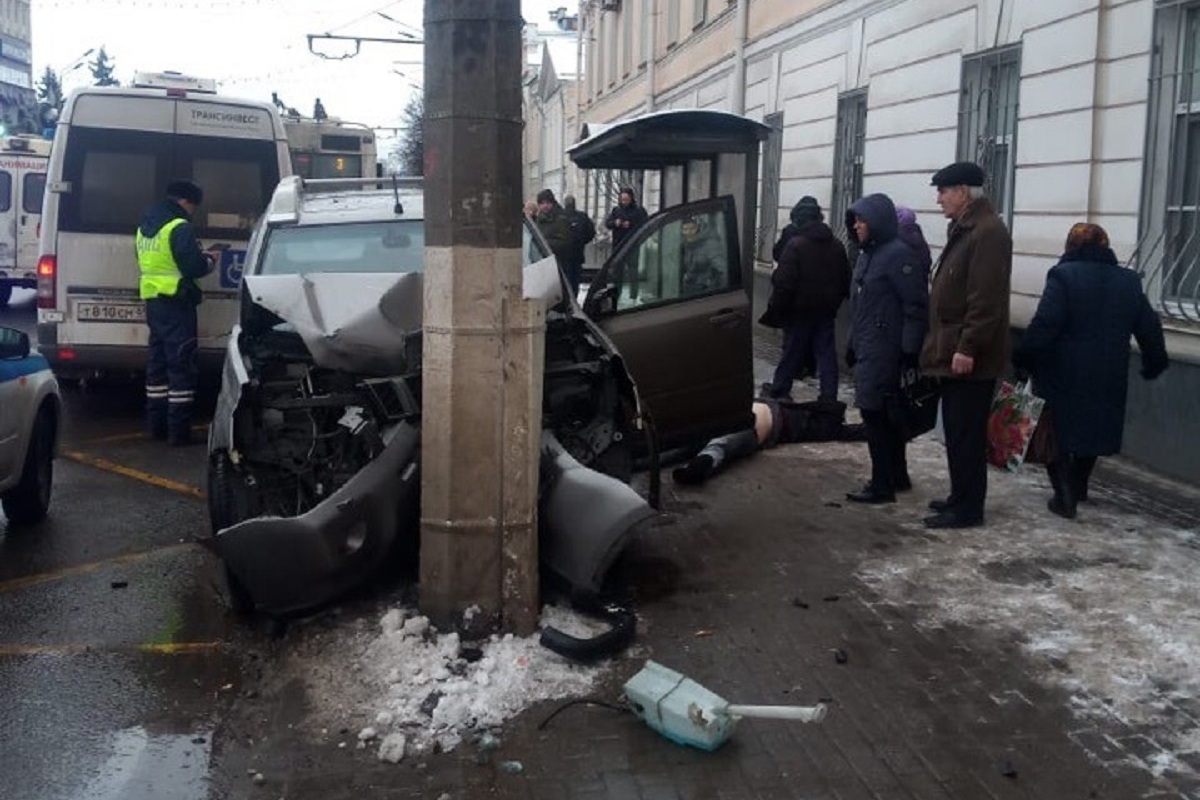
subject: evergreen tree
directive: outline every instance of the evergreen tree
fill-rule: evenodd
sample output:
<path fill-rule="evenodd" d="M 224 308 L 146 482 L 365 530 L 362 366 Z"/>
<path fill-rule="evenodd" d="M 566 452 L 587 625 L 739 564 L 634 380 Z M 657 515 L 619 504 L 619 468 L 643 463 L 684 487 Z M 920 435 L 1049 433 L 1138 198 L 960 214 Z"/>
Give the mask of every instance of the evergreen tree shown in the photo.
<path fill-rule="evenodd" d="M 423 93 L 416 93 L 411 97 L 402 114 L 402 119 L 405 129 L 396 150 L 402 174 L 413 176 L 422 176 L 424 164 L 424 134 L 423 125 L 425 113 L 423 98 Z"/>
<path fill-rule="evenodd" d="M 94 60 L 88 65 L 94 80 L 94 85 L 99 86 L 116 86 L 120 85 L 118 80 L 113 77 L 114 68 L 114 64 L 110 59 L 106 51 L 105 47 L 101 46 Z"/>
<path fill-rule="evenodd" d="M 62 108 L 64 100 L 62 89 L 61 78 L 54 70 L 47 66 L 36 87 L 38 116 L 41 128 L 50 127 L 55 123 Z"/>

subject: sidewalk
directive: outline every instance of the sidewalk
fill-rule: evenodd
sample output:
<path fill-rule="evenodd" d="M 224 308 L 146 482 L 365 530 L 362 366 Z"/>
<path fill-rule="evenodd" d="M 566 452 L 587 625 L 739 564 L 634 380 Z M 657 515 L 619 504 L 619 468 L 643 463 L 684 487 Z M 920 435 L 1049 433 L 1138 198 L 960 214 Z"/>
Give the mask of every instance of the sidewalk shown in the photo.
<path fill-rule="evenodd" d="M 924 800 L 991 798 L 1200 798 L 1200 616 L 1196 609 L 1200 547 L 1194 494 L 1117 465 L 1098 473 L 1096 493 L 1072 523 L 1045 510 L 1048 486 L 1040 470 L 1011 475 L 991 471 L 987 528 L 929 532 L 919 525 L 927 499 L 945 494 L 945 466 L 938 443 L 920 439 L 909 454 L 916 489 L 894 506 L 863 508 L 842 502 L 845 491 L 862 484 L 868 460 L 863 444 L 788 445 L 761 453 L 695 490 L 664 483 L 664 512 L 631 548 L 618 571 L 635 588 L 639 614 L 638 641 L 612 666 L 601 697 L 615 702 L 622 682 L 651 658 L 684 673 L 733 702 L 806 704 L 825 699 L 831 710 L 821 725 L 745 719 L 727 745 L 712 754 L 684 748 L 661 738 L 632 716 L 601 707 L 573 705 L 543 725 L 558 703 L 536 705 L 505 726 L 499 751 L 487 755 L 467 743 L 448 753 L 386 765 L 368 751 L 341 750 L 303 734 L 305 709 L 294 686 L 284 684 L 245 704 L 228 738 L 252 735 L 243 725 L 261 725 L 252 754 L 227 743 L 218 764 L 230 779 L 217 796 L 311 798 L 527 798 L 540 800 L 909 798 Z M 756 353 L 760 378 L 772 365 L 770 342 L 763 340 Z M 251 758 L 269 781 L 258 788 L 244 775 Z M 499 763 L 521 761 L 521 774 L 508 774 Z"/>

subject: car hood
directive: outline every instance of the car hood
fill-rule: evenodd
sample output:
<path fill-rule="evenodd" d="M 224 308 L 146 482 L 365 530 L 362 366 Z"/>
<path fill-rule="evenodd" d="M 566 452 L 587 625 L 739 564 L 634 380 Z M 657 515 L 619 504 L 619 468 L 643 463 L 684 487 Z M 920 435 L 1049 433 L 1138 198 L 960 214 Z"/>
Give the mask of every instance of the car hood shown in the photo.
<path fill-rule="evenodd" d="M 419 273 L 309 273 L 278 275 L 246 275 L 244 280 L 250 300 L 274 314 L 295 330 L 319 366 L 370 375 L 391 375 L 407 370 L 407 337 L 422 327 L 423 275 Z M 561 286 L 553 256 L 524 268 L 524 296 L 542 298 L 552 305 L 561 300 Z"/>

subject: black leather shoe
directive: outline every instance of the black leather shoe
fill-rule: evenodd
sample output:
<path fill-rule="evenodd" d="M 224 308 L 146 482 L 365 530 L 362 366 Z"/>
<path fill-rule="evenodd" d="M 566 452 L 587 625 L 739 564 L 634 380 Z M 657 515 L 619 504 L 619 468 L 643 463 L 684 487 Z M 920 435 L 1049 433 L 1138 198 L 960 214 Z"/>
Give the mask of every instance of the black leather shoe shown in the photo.
<path fill-rule="evenodd" d="M 895 481 L 895 485 L 894 487 L 896 492 L 903 492 L 912 491 L 913 485 L 910 476 L 905 475 Z"/>
<path fill-rule="evenodd" d="M 879 504 L 894 503 L 896 499 L 894 492 L 886 492 L 878 490 L 873 484 L 867 483 L 862 489 L 856 492 L 846 492 L 846 498 L 853 502 L 867 504 Z"/>
<path fill-rule="evenodd" d="M 953 507 L 949 499 L 933 499 L 928 504 L 928 508 L 932 511 L 936 512 L 940 514 L 949 510 Z"/>
<path fill-rule="evenodd" d="M 983 525 L 983 515 L 967 515 L 952 509 L 948 509 L 932 516 L 924 518 L 925 527 L 931 529 L 956 529 L 976 527 Z"/>
<path fill-rule="evenodd" d="M 682 485 L 698 485 L 706 481 L 713 473 L 714 461 L 712 457 L 706 454 L 701 454 L 694 457 L 685 465 L 673 470 L 672 475 L 675 482 Z"/>

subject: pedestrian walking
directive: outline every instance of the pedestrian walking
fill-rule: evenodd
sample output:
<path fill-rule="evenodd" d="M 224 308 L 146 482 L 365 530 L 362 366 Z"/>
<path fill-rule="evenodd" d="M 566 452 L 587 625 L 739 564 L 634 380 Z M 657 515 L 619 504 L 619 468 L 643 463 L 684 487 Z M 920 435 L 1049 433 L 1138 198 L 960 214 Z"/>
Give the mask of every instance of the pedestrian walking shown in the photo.
<path fill-rule="evenodd" d="M 855 399 L 863 419 L 871 462 L 871 477 L 862 489 L 845 495 L 852 502 L 875 504 L 895 502 L 897 492 L 912 489 L 906 458 L 907 437 L 887 411 L 900 390 L 901 370 L 915 368 L 928 323 L 928 276 L 910 247 L 899 238 L 896 208 L 886 194 L 871 194 L 853 203 L 847 213 L 847 224 L 853 228 L 860 250 L 852 281 L 852 330 L 846 360 L 855 370 Z"/>
<path fill-rule="evenodd" d="M 623 241 L 647 220 L 648 216 L 646 211 L 636 203 L 633 189 L 628 187 L 622 187 L 619 193 L 618 204 L 611 209 L 605 220 L 605 227 L 612 232 L 612 248 L 614 252 L 618 249 Z"/>
<path fill-rule="evenodd" d="M 550 247 L 562 272 L 567 274 L 567 262 L 572 252 L 572 234 L 569 220 L 551 189 L 543 189 L 536 195 L 537 207 L 535 219 L 537 226 Z"/>
<path fill-rule="evenodd" d="M 937 188 L 937 202 L 949 222 L 947 242 L 934 269 L 930 293 L 929 328 L 919 362 L 923 373 L 941 378 L 941 409 L 950 481 L 950 496 L 929 502 L 934 514 L 923 521 L 928 528 L 966 528 L 983 524 L 987 485 L 987 422 L 997 379 L 1006 371 L 1010 356 L 1009 312 L 1012 252 L 1012 237 L 984 193 L 984 170 L 972 162 L 956 162 L 934 173 L 930 184 Z"/>
<path fill-rule="evenodd" d="M 772 380 L 761 387 L 761 395 L 770 398 L 790 398 L 793 380 L 804 371 L 806 363 L 814 361 L 819 379 L 819 400 L 833 401 L 837 400 L 838 372 L 835 326 L 838 309 L 849 295 L 851 268 L 844 246 L 826 223 L 818 201 L 810 196 L 804 196 L 793 209 L 789 227 L 794 231 L 777 255 L 777 266 L 771 277 L 771 291 L 766 309 L 759 322 L 770 327 L 781 327 L 783 331 L 783 349 Z"/>
<path fill-rule="evenodd" d="M 577 210 L 575 197 L 567 194 L 563 200 L 563 209 L 569 223 L 571 234 L 571 247 L 566 267 L 565 274 L 573 296 L 577 295 L 582 276 L 586 246 L 596 237 L 596 228 L 590 217 L 585 213 Z"/>
<path fill-rule="evenodd" d="M 1078 223 L 1070 229 L 1062 257 L 1049 271 L 1037 310 L 1014 352 L 1013 365 L 1032 374 L 1036 393 L 1047 401 L 1039 425 L 1050 424 L 1054 452 L 1046 466 L 1054 492 L 1047 505 L 1052 512 L 1069 519 L 1076 517 L 1077 502 L 1087 498 L 1089 479 L 1098 457 L 1116 454 L 1121 448 L 1127 395 L 1130 335 L 1136 339 L 1141 355 L 1141 377 L 1152 381 L 1169 366 L 1161 321 L 1145 297 L 1138 274 L 1120 267 L 1105 231 L 1098 224 Z"/>
<path fill-rule="evenodd" d="M 166 187 L 165 198 L 145 212 L 135 233 L 135 244 L 140 275 L 139 294 L 145 302 L 149 339 L 145 381 L 147 422 L 149 435 L 175 446 L 191 444 L 191 421 L 197 377 L 197 307 L 203 299 L 197 281 L 212 271 L 216 260 L 201 249 L 190 220 L 203 199 L 202 188 L 189 181 L 173 181 Z"/>

